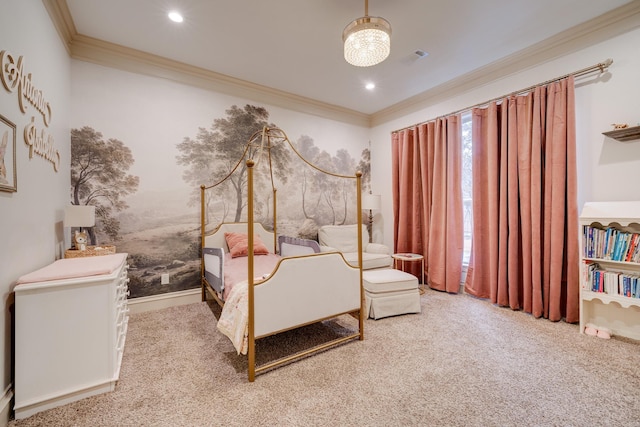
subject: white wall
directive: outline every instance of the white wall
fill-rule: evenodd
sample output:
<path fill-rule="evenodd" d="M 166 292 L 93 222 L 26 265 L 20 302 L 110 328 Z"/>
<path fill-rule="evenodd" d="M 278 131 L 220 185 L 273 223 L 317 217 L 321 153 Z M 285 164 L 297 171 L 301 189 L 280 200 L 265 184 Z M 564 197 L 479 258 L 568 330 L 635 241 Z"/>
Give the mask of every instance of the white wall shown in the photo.
<path fill-rule="evenodd" d="M 585 201 L 630 200 L 640 200 L 640 140 L 621 142 L 605 137 L 602 132 L 612 130 L 611 123 L 628 123 L 631 127 L 640 124 L 640 28 L 596 44 L 584 49 L 518 73 L 435 104 L 402 118 L 385 123 L 372 129 L 372 185 L 375 192 L 382 194 L 384 206 L 381 213 L 375 219 L 379 233 L 384 234 L 384 243 L 393 246 L 393 217 L 391 189 L 391 131 L 435 118 L 530 86 L 602 62 L 610 57 L 614 61 L 607 74 L 599 78 L 585 77 L 576 79 L 576 109 L 578 172 L 578 205 L 580 210 Z"/>
<path fill-rule="evenodd" d="M 69 185 L 69 128 L 68 123 L 70 62 L 66 51 L 41 1 L 3 0 L 0 15 L 0 50 L 7 50 L 16 57 L 24 56 L 24 71 L 32 74 L 31 81 L 36 88 L 42 91 L 53 110 L 52 120 L 48 128 L 44 126 L 42 117 L 27 101 L 28 109 L 24 114 L 20 111 L 18 94 L 9 92 L 0 84 L 0 114 L 16 125 L 17 189 L 15 193 L 0 192 L 0 289 L 5 307 L 4 315 L 0 317 L 3 349 L 0 353 L 1 386 L 7 396 L 6 390 L 11 383 L 11 317 L 12 291 L 16 280 L 22 275 L 53 262 L 61 253 L 63 237 L 62 226 L 63 206 L 68 203 Z M 43 129 L 53 137 L 55 147 L 61 155 L 61 165 L 56 173 L 51 163 L 36 154 L 30 160 L 28 147 L 23 140 L 24 129 L 34 116 L 38 134 Z M 0 400 L 0 405 L 7 403 Z M 0 419 L 0 424 L 7 420 Z"/>

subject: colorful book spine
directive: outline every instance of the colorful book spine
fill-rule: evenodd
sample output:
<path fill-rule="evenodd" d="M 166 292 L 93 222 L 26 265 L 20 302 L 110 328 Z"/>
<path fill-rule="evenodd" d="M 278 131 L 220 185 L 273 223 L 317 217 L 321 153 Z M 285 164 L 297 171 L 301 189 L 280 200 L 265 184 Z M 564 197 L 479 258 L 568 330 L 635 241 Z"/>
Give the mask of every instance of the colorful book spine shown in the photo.
<path fill-rule="evenodd" d="M 624 260 L 626 262 L 630 262 L 633 254 L 637 245 L 639 236 L 638 234 L 632 234 L 630 240 L 629 246 L 626 252 Z"/>

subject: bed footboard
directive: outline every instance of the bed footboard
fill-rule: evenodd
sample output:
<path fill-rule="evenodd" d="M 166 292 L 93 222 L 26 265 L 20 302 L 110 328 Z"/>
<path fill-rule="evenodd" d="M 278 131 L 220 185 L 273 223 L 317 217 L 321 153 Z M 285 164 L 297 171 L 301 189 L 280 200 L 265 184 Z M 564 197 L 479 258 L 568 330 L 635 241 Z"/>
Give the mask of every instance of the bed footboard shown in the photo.
<path fill-rule="evenodd" d="M 364 290 L 363 292 L 361 270 L 348 264 L 341 253 L 334 252 L 283 258 L 272 275 L 265 280 L 254 285 L 253 305 L 249 297 L 248 376 L 250 381 L 254 381 L 257 374 L 348 341 L 364 339 L 363 325 Z M 359 320 L 357 330 L 352 333 L 319 345 L 315 347 L 261 366 L 255 366 L 255 339 L 274 334 L 345 314 L 357 314 Z"/>
<path fill-rule="evenodd" d="M 256 285 L 254 289 L 255 338 L 257 338 L 354 311 L 361 309 L 361 291 L 360 270 L 349 265 L 339 253 L 324 253 L 311 255 L 283 258 L 272 275 L 266 280 Z"/>

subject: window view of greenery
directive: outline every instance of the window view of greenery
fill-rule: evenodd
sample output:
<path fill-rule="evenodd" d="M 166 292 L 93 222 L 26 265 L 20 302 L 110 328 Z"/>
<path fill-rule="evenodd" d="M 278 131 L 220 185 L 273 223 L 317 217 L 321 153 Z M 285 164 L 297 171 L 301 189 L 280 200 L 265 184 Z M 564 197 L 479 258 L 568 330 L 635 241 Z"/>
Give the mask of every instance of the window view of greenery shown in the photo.
<path fill-rule="evenodd" d="M 464 247 L 463 264 L 468 264 L 471 250 L 472 232 L 473 217 L 472 212 L 472 140 L 471 113 L 466 113 L 462 115 L 462 181 L 463 212 L 464 226 Z"/>

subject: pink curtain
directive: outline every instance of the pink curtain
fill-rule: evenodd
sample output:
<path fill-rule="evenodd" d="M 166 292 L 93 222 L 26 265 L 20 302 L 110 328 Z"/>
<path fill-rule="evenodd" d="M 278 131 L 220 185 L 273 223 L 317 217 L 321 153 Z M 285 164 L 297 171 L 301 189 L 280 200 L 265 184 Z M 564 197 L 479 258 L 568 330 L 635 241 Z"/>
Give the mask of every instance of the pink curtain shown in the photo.
<path fill-rule="evenodd" d="M 557 321 L 564 317 L 567 322 L 579 322 L 577 177 L 576 170 L 574 78 L 570 78 L 540 87 L 523 96 L 511 97 L 472 112 L 473 156 L 473 242 L 470 263 L 465 284 L 465 291 L 480 298 L 488 298 L 494 303 Z"/>
<path fill-rule="evenodd" d="M 425 273 L 428 285 L 434 289 L 454 293 L 458 293 L 460 285 L 463 247 L 463 219 L 461 181 L 461 134 L 460 115 L 440 119 L 392 134 L 392 157 L 394 224 L 394 252 L 407 252 L 421 254 L 425 259 Z M 420 266 L 410 262 L 412 275 L 420 276 Z"/>

